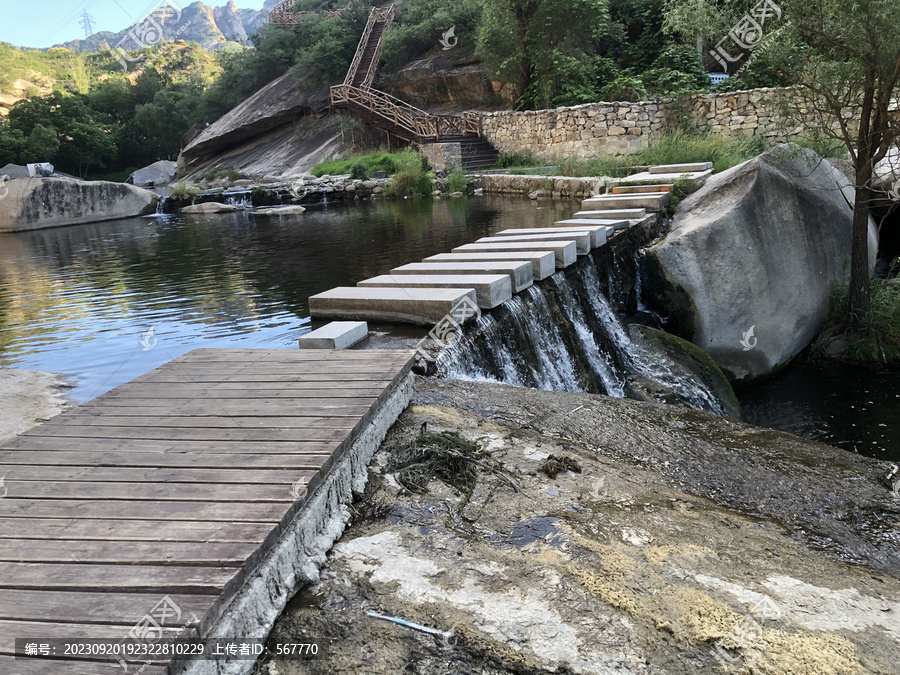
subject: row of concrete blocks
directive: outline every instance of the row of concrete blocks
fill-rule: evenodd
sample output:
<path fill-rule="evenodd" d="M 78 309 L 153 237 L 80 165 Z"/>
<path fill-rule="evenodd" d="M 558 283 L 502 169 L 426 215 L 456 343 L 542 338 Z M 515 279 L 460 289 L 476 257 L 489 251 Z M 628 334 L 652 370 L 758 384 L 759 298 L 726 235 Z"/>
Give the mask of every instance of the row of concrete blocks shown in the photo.
<path fill-rule="evenodd" d="M 432 325 L 451 313 L 452 309 L 467 299 L 482 309 L 494 308 L 530 286 L 536 280 L 541 280 L 574 263 L 578 257 L 604 245 L 610 233 L 630 226 L 628 219 L 579 219 L 558 221 L 554 227 L 510 229 L 456 248 L 452 252 L 431 256 L 418 263 L 412 263 L 393 269 L 390 273 L 362 281 L 355 287 L 340 287 L 309 297 L 310 311 L 314 319 L 347 319 Z M 303 337 L 309 340 L 318 340 L 317 330 Z"/>

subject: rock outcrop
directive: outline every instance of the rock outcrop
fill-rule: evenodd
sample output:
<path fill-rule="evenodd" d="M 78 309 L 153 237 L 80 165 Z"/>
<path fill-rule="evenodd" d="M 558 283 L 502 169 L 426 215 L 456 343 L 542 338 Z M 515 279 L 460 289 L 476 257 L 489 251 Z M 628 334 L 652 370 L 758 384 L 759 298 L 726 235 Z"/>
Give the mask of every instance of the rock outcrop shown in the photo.
<path fill-rule="evenodd" d="M 315 118 L 330 107 L 329 88 L 325 86 L 309 89 L 301 88 L 292 72 L 287 72 L 201 131 L 185 146 L 179 159 L 179 165 L 188 177 L 199 175 L 211 166 L 234 168 L 246 174 L 285 176 L 298 175 L 307 171 L 327 154 L 333 154 L 339 146 L 340 133 L 332 126 L 316 129 Z M 311 131 L 307 137 L 299 138 L 295 122 L 305 117 L 303 127 Z"/>
<path fill-rule="evenodd" d="M 764 375 L 785 364 L 810 343 L 826 321 L 832 284 L 847 278 L 851 246 L 853 188 L 839 171 L 810 151 L 791 145 L 784 145 L 710 178 L 704 187 L 681 202 L 667 237 L 648 250 L 648 267 L 651 276 L 647 297 L 660 313 L 670 318 L 666 327 L 704 349 L 733 381 Z M 874 223 L 870 223 L 870 261 L 873 266 L 877 242 Z"/>
<path fill-rule="evenodd" d="M 128 182 L 139 187 L 152 187 L 156 185 L 165 185 L 170 183 L 175 180 L 177 166 L 175 162 L 165 160 L 161 160 L 134 172 L 130 176 Z"/>
<path fill-rule="evenodd" d="M 481 108 L 494 97 L 494 92 L 484 67 L 478 59 L 471 57 L 459 59 L 453 59 L 445 57 L 433 57 L 414 61 L 408 64 L 390 78 L 386 91 L 418 107 L 434 106 L 467 107 Z M 504 101 L 509 105 L 515 101 Z"/>
<path fill-rule="evenodd" d="M 63 178 L 21 178 L 4 183 L 4 187 L 7 191 L 0 205 L 0 233 L 16 232 L 144 215 L 154 212 L 159 198 L 155 193 L 127 184 L 103 181 L 93 181 L 89 182 Z"/>

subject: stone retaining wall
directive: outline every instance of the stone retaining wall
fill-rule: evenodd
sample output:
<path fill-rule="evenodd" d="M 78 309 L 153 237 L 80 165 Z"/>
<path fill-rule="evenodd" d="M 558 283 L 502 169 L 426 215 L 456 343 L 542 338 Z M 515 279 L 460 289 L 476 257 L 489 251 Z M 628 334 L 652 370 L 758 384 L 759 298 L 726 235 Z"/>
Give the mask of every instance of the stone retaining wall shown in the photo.
<path fill-rule="evenodd" d="M 541 190 L 545 192 L 547 197 L 560 198 L 585 199 L 604 192 L 605 180 L 598 178 L 578 178 L 558 176 L 551 176 L 496 174 L 483 174 L 474 179 L 476 186 L 482 188 L 485 193 L 517 194 L 530 195 Z"/>
<path fill-rule="evenodd" d="M 765 88 L 748 91 L 693 95 L 677 101 L 653 102 L 600 102 L 547 110 L 518 112 L 508 111 L 482 114 L 482 133 L 501 153 L 533 154 L 547 159 L 558 156 L 591 157 L 602 153 L 619 155 L 637 152 L 646 146 L 650 138 L 686 119 L 689 125 L 696 130 L 730 136 L 760 136 L 771 142 L 779 142 L 792 135 L 775 113 L 776 98 L 788 90 Z"/>

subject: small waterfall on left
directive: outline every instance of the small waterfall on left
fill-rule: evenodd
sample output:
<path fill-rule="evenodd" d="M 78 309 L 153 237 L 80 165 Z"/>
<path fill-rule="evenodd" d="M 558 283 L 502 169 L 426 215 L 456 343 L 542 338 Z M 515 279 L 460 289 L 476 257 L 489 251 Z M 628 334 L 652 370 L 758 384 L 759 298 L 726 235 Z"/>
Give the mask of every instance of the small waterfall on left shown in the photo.
<path fill-rule="evenodd" d="M 167 213 L 166 209 L 169 199 L 169 195 L 162 195 L 159 200 L 156 207 L 155 215 L 164 215 Z"/>

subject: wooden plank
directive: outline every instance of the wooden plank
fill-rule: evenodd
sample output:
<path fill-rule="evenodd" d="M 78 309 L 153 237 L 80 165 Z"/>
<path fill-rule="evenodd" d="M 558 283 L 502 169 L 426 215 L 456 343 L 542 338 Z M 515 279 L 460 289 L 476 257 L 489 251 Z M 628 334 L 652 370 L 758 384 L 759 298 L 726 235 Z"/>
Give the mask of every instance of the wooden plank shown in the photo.
<path fill-rule="evenodd" d="M 235 576 L 235 570 L 227 567 L 215 567 L 164 565 L 121 565 L 0 562 L 0 588 L 76 591 L 129 591 L 149 593 L 156 592 L 207 595 L 218 595 Z"/>
<path fill-rule="evenodd" d="M 120 500 L 112 504 L 104 500 L 94 499 L 71 500 L 63 499 L 20 499 L 8 497 L 0 501 L 0 517 L 64 518 L 98 518 L 118 520 L 146 519 L 161 520 L 191 520 L 207 522 L 241 522 L 278 523 L 287 509 L 283 503 L 260 504 L 248 503 L 233 503 L 225 505 L 218 502 L 180 501 L 153 502 Z"/>
<path fill-rule="evenodd" d="M 13 518 L 0 516 L 0 538 L 7 539 L 65 539 L 109 541 L 222 542 L 249 543 L 261 544 L 273 529 L 270 524 L 198 522 L 190 521 L 145 520 L 124 520 L 89 518 Z M 0 574 L 0 587 L 6 581 Z"/>
<path fill-rule="evenodd" d="M 0 619 L 19 621 L 31 621 L 54 622 L 64 615 L 67 622 L 100 625 L 133 625 L 161 601 L 160 595 L 155 593 L 96 592 L 87 591 L 80 592 L 0 589 Z M 212 603 L 210 595 L 169 594 L 169 599 L 181 612 L 173 619 L 181 624 L 196 625 L 194 618 L 202 617 Z"/>
<path fill-rule="evenodd" d="M 233 483 L 245 485 L 261 484 L 290 484 L 299 479 L 304 478 L 308 479 L 315 475 L 313 471 L 218 469 L 180 469 L 113 467 L 45 467 L 29 465 L 4 465 L 6 484 L 12 496 L 17 481 L 77 481 L 131 483 L 155 482 L 162 483 Z"/>
<path fill-rule="evenodd" d="M 373 392 L 369 395 L 348 397 L 326 396 L 321 392 L 302 391 L 293 396 L 292 392 L 267 389 L 254 392 L 231 390 L 226 393 L 220 392 L 215 400 L 225 408 L 239 402 L 262 407 L 283 407 L 294 405 L 302 408 L 318 403 L 322 409 L 340 408 L 350 406 L 371 406 L 374 400 L 380 392 Z M 102 399 L 94 399 L 83 404 L 79 408 L 85 410 L 103 409 L 114 407 L 136 407 L 145 408 L 160 407 L 164 408 L 188 406 L 212 400 L 168 388 L 155 392 L 135 391 L 133 395 L 123 395 Z"/>
<path fill-rule="evenodd" d="M 200 565 L 239 568 L 252 557 L 258 547 L 257 543 L 235 542 L 179 542 L 175 543 L 147 541 L 99 541 L 68 539 L 56 539 L 52 540 L 15 538 L 2 540 L 3 545 L 0 549 L 0 561 L 72 564 L 87 562 L 102 564 L 132 565 L 138 563 L 146 565 Z M 9 610 L 4 593 L 0 592 L 0 617 Z"/>
<path fill-rule="evenodd" d="M 247 484 L 201 483 L 175 483 L 60 481 L 25 481 L 17 480 L 8 482 L 9 498 L 74 499 L 92 498 L 100 500 L 189 501 L 208 501 L 215 500 L 221 503 L 239 502 L 254 503 L 293 503 L 294 499 L 287 484 L 253 484 L 249 489 Z"/>
<path fill-rule="evenodd" d="M 38 459 L 43 466 L 88 466 L 153 467 L 175 467 L 215 469 L 222 468 L 233 468 L 317 470 L 326 464 L 331 457 L 331 453 L 309 454 L 298 453 L 284 454 L 230 454 L 157 452 L 153 453 L 81 452 L 49 451 L 35 457 L 35 450 L 0 450 L 0 473 L 6 464 L 19 465 Z"/>
<path fill-rule="evenodd" d="M 240 440 L 211 443 L 206 441 L 188 440 L 120 439 L 112 438 L 94 439 L 76 438 L 20 436 L 4 445 L 2 450 L 27 450 L 53 452 L 161 452 L 186 453 L 243 454 L 247 452 L 247 442 Z M 344 441 L 275 441 L 273 442 L 254 442 L 252 448 L 253 454 L 332 454 L 343 445 Z"/>
<path fill-rule="evenodd" d="M 120 664 L 105 663 L 86 661 L 38 659 L 15 659 L 11 656 L 0 655 L 0 673 L 15 675 L 125 675 Z M 140 669 L 140 675 L 166 675 L 166 665 L 152 665 L 136 664 L 134 670 Z"/>
<path fill-rule="evenodd" d="M 151 422 L 145 426 L 61 425 L 44 424 L 31 430 L 24 435 L 33 437 L 64 438 L 68 437 L 173 440 L 203 440 L 213 442 L 235 440 L 242 440 L 250 443 L 272 441 L 301 441 L 319 437 L 323 440 L 335 440 L 348 435 L 357 425 L 352 423 L 354 418 L 321 418 L 319 428 L 286 428 L 282 429 L 239 427 L 211 428 L 170 427 L 154 426 Z M 146 422 L 155 418 L 139 418 Z"/>
<path fill-rule="evenodd" d="M 152 377 L 135 381 L 140 384 L 163 383 L 174 383 L 195 384 L 204 383 L 214 387 L 225 382 L 238 383 L 279 383 L 286 386 L 292 384 L 299 386 L 314 382 L 323 382 L 334 381 L 338 375 L 334 372 L 309 373 L 297 374 L 283 371 L 263 374 L 249 371 L 226 376 L 217 372 L 211 372 L 207 369 L 196 373 L 191 373 L 179 371 L 152 371 Z M 343 381 L 362 383 L 382 381 L 384 375 L 382 371 L 369 373 L 355 371 L 338 374 Z"/>
<path fill-rule="evenodd" d="M 180 420 L 201 418 L 197 423 L 202 425 L 202 418 L 210 418 L 210 422 L 216 422 L 230 426 L 250 425 L 254 426 L 310 426 L 309 418 L 316 419 L 325 416 L 332 418 L 337 417 L 358 418 L 366 415 L 371 410 L 372 404 L 322 407 L 317 409 L 310 404 L 298 404 L 288 401 L 267 406 L 254 403 L 237 402 L 228 404 L 220 402 L 196 401 L 192 404 L 180 406 L 161 404 L 151 408 L 122 407 L 107 405 L 100 408 L 75 410 L 57 423 L 73 424 L 89 419 L 153 417 Z"/>

